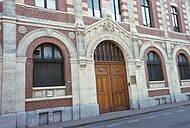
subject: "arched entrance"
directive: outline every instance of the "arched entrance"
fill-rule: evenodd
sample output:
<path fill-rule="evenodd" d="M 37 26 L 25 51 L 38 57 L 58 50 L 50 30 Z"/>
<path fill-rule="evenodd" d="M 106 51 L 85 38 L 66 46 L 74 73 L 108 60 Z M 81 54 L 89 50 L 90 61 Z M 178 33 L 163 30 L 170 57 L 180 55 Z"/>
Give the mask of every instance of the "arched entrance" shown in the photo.
<path fill-rule="evenodd" d="M 123 54 L 119 47 L 114 43 L 111 41 L 103 41 L 97 46 L 94 54 L 95 64 L 96 82 L 97 92 L 97 96 L 99 107 L 100 113 L 105 113 L 109 112 L 125 110 L 125 109 L 129 109 L 129 99 L 127 81 L 125 66 L 125 63 Z"/>

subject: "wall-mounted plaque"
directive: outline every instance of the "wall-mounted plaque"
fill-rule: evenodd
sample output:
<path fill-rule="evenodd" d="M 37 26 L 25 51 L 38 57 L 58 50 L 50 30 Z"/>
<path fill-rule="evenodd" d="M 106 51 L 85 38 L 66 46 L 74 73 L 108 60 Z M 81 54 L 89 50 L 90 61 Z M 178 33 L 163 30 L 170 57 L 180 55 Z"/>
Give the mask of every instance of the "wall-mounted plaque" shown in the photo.
<path fill-rule="evenodd" d="M 131 76 L 131 83 L 132 85 L 136 85 L 136 76 L 134 75 L 135 76 Z"/>

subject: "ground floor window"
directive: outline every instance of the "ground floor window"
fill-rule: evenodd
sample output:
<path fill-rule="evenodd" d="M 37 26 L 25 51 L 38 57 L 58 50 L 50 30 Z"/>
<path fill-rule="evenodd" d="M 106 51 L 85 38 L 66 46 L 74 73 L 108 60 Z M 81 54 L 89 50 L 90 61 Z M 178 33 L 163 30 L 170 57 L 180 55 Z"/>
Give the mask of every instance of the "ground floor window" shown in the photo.
<path fill-rule="evenodd" d="M 64 82 L 64 71 L 63 67 L 64 61 L 63 57 L 60 51 L 56 46 L 52 44 L 47 43 L 39 46 L 34 50 L 33 57 L 34 66 L 33 69 L 33 86 L 35 87 L 39 87 L 56 86 L 63 86 Z"/>
<path fill-rule="evenodd" d="M 148 72 L 149 81 L 160 81 L 164 80 L 162 67 L 161 60 L 160 61 L 158 54 L 157 56 L 156 52 L 151 51 L 147 54 L 147 58 L 146 60 L 147 64 Z"/>
<path fill-rule="evenodd" d="M 190 71 L 189 64 L 187 60 L 187 58 L 184 54 L 180 53 L 182 54 L 179 54 L 178 59 L 178 64 L 180 76 L 181 80 L 190 79 Z"/>

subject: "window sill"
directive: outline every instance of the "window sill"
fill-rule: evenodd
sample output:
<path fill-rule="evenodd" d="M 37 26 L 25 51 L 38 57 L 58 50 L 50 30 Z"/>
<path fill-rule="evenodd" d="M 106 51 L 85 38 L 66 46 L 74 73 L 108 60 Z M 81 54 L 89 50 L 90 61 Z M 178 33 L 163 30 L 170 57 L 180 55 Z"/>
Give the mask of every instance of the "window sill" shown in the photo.
<path fill-rule="evenodd" d="M 34 92 L 36 90 L 46 90 L 59 89 L 63 89 L 67 87 L 65 86 L 54 86 L 50 87 L 33 87 Z"/>
<path fill-rule="evenodd" d="M 148 89 L 148 91 L 152 91 L 159 90 L 165 90 L 169 89 L 169 87 L 165 87 L 163 88 L 152 88 Z"/>
<path fill-rule="evenodd" d="M 165 81 L 149 81 L 150 84 L 156 84 L 161 83 L 165 83 Z"/>
<path fill-rule="evenodd" d="M 50 100 L 63 99 L 69 99 L 74 97 L 71 95 L 69 95 L 67 96 L 54 97 L 42 98 L 35 98 L 25 99 L 25 102 L 30 102 L 37 101 Z"/>

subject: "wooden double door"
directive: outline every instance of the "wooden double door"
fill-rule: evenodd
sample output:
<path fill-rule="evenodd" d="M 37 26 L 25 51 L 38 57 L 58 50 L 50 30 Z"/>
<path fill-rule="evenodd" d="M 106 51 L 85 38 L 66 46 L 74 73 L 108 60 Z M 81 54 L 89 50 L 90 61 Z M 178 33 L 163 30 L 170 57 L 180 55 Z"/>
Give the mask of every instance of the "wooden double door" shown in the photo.
<path fill-rule="evenodd" d="M 100 62 L 96 62 L 95 64 L 96 80 L 97 92 L 97 96 L 99 107 L 100 113 L 105 113 L 109 112 L 118 111 L 129 109 L 129 99 L 128 90 L 126 73 L 125 66 L 124 62 L 106 62 L 102 63 Z"/>

